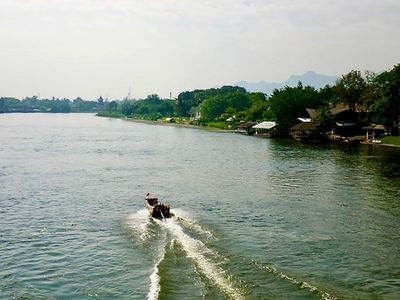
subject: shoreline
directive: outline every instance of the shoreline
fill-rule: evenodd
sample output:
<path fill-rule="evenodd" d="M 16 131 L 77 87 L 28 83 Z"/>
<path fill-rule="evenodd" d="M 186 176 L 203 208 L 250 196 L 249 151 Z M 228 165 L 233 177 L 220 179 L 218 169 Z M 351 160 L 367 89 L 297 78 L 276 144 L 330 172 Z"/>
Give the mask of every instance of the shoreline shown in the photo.
<path fill-rule="evenodd" d="M 383 147 L 396 148 L 400 148 L 400 145 L 390 144 L 381 143 L 377 143 L 365 142 L 361 141 L 360 143 L 361 145 L 372 146 Z"/>
<path fill-rule="evenodd" d="M 156 121 L 139 119 L 135 119 L 124 117 L 125 118 L 117 117 L 99 116 L 97 117 L 102 117 L 118 119 L 126 121 L 146 124 L 153 125 L 170 126 L 177 127 L 194 129 L 211 131 L 214 132 L 235 133 L 235 130 L 220 129 L 220 128 L 196 125 L 177 123 L 172 123 L 161 121 Z M 380 143 L 375 143 L 359 141 L 359 145 L 373 146 L 393 148 L 400 148 L 400 145 Z"/>
<path fill-rule="evenodd" d="M 210 127 L 197 125 L 186 124 L 178 123 L 172 123 L 160 121 L 145 120 L 141 119 L 124 118 L 116 117 L 99 116 L 97 117 L 102 117 L 118 119 L 131 122 L 141 123 L 153 125 L 171 126 L 174 127 L 188 128 L 202 130 L 212 131 L 216 132 L 235 133 L 235 131 L 233 130 L 222 129 L 214 127 Z"/>

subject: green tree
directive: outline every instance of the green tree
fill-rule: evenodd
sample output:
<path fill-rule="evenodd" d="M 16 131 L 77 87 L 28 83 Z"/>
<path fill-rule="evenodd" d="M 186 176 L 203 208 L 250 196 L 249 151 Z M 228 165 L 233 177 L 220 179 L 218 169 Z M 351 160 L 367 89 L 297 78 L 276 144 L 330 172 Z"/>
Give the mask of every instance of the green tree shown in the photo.
<path fill-rule="evenodd" d="M 118 105 L 119 104 L 115 101 L 110 101 L 112 102 L 106 103 L 106 110 L 112 112 L 113 112 L 117 111 Z"/>
<path fill-rule="evenodd" d="M 268 116 L 271 121 L 277 121 L 277 129 L 280 134 L 286 134 L 296 118 L 308 115 L 306 108 L 316 108 L 320 106 L 321 102 L 318 91 L 317 91 L 312 87 L 308 86 L 304 87 L 301 83 L 296 87 L 290 87 L 286 86 L 285 88 L 278 90 L 274 90 L 269 100 L 269 105 Z"/>
<path fill-rule="evenodd" d="M 148 104 L 153 105 L 157 105 L 161 104 L 161 100 L 159 96 L 156 94 L 150 94 L 152 95 L 148 95 L 144 101 Z"/>
<path fill-rule="evenodd" d="M 251 101 L 251 105 L 249 109 L 247 109 L 246 114 L 246 120 L 251 121 L 261 121 L 270 119 L 268 114 L 270 109 L 270 105 L 265 96 L 263 93 L 250 93 L 248 96 L 249 100 Z"/>
<path fill-rule="evenodd" d="M 393 135 L 399 135 L 400 113 L 400 64 L 396 64 L 391 70 L 383 72 L 374 78 L 371 84 L 372 86 L 369 101 L 369 108 L 374 116 L 374 120 L 379 120 L 391 126 Z"/>
<path fill-rule="evenodd" d="M 176 114 L 179 116 L 185 117 L 189 116 L 189 112 L 192 107 L 197 107 L 205 101 L 213 97 L 219 96 L 236 95 L 246 95 L 247 93 L 245 89 L 241 87 L 235 86 L 224 86 L 220 88 L 214 88 L 203 90 L 195 90 L 190 92 L 188 91 L 180 93 L 177 98 L 175 108 Z M 247 101 L 247 100 L 238 96 L 235 96 L 235 100 L 238 102 L 232 103 L 232 107 L 238 106 L 239 109 L 242 109 L 243 101 Z"/>
<path fill-rule="evenodd" d="M 135 110 L 134 104 L 135 103 L 130 100 L 125 100 L 119 105 L 118 110 L 123 114 L 126 116 L 129 116 L 133 114 Z"/>
<path fill-rule="evenodd" d="M 361 103 L 363 93 L 366 86 L 366 82 L 362 76 L 360 71 L 351 70 L 348 74 L 343 75 L 336 83 L 334 89 L 338 96 L 340 102 L 344 103 L 348 105 L 349 109 L 355 110 L 357 105 Z"/>
<path fill-rule="evenodd" d="M 15 98 L 5 97 L 1 97 L 0 100 L 0 113 L 4 113 L 9 111 L 12 109 L 16 109 L 21 108 L 21 101 Z"/>
<path fill-rule="evenodd" d="M 211 121 L 215 121 L 217 117 L 219 117 L 225 110 L 225 109 L 229 107 L 229 102 L 228 102 L 226 97 L 221 95 L 211 97 L 202 102 L 201 109 L 201 114 L 203 119 L 209 122 Z"/>
<path fill-rule="evenodd" d="M 231 107 L 237 111 L 242 111 L 247 109 L 251 106 L 251 102 L 249 98 L 244 94 L 238 92 L 234 92 L 236 93 L 227 94 L 229 105 Z"/>
<path fill-rule="evenodd" d="M 195 94 L 196 93 L 187 91 L 179 94 L 176 101 L 176 111 L 177 115 L 184 117 L 185 117 L 189 116 L 189 112 L 191 108 L 191 107 L 196 106 L 195 103 Z"/>
<path fill-rule="evenodd" d="M 331 129 L 332 128 L 332 124 L 334 120 L 334 117 L 329 106 L 323 106 L 317 110 L 318 113 L 314 121 L 317 127 L 321 132 L 325 132 Z"/>

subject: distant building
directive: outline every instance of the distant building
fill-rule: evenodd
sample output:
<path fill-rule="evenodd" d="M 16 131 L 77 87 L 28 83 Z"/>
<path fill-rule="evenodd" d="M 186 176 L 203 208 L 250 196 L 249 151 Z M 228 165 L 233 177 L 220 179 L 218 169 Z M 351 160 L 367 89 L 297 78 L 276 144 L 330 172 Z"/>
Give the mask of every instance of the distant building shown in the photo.
<path fill-rule="evenodd" d="M 196 107 L 192 107 L 189 111 L 189 115 L 191 120 L 194 121 L 195 121 L 201 118 L 201 116 L 200 107 L 198 106 Z"/>

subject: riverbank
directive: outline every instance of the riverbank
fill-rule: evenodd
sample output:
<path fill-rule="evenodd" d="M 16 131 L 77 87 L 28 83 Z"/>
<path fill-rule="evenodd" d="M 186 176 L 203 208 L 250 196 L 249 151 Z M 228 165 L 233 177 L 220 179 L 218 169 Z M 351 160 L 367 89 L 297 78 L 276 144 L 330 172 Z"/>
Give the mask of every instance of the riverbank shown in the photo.
<path fill-rule="evenodd" d="M 229 133 L 236 132 L 233 130 L 223 129 L 215 127 L 204 126 L 188 124 L 189 123 L 183 123 L 171 122 L 156 120 L 157 121 L 152 120 L 136 119 L 119 116 L 106 116 L 98 115 L 98 114 L 95 116 L 102 117 L 115 118 L 120 119 L 126 121 L 141 123 L 143 123 L 153 125 L 159 125 L 168 126 L 179 127 L 197 129 L 210 131 L 225 132 Z"/>
<path fill-rule="evenodd" d="M 360 142 L 361 144 L 370 146 L 387 147 L 396 148 L 400 148 L 400 137 L 396 136 L 387 136 L 380 139 L 376 139 L 369 141 L 364 141 Z"/>
<path fill-rule="evenodd" d="M 102 117 L 115 118 L 123 120 L 132 122 L 143 123 L 153 125 L 158 125 L 178 127 L 197 129 L 211 131 L 220 132 L 235 133 L 236 131 L 232 129 L 231 130 L 214 127 L 197 125 L 194 125 L 186 123 L 174 122 L 170 122 L 163 120 L 153 120 L 135 119 L 126 117 L 122 115 L 104 115 L 104 116 L 97 114 L 96 116 Z M 363 145 L 372 146 L 387 147 L 396 148 L 400 148 L 400 137 L 387 136 L 382 139 L 373 142 L 369 141 L 359 141 L 358 143 Z"/>

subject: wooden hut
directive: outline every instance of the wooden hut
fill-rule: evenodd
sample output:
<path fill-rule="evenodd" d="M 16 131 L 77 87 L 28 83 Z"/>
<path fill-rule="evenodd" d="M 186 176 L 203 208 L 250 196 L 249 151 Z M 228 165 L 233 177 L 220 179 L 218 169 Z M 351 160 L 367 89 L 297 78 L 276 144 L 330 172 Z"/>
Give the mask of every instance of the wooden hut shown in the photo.
<path fill-rule="evenodd" d="M 248 135 L 252 135 L 254 134 L 254 130 L 252 127 L 258 123 L 252 122 L 241 122 L 237 124 L 236 129 L 235 131 L 239 133 Z"/>
<path fill-rule="evenodd" d="M 300 122 L 293 126 L 289 129 L 289 134 L 295 139 L 301 141 L 299 140 L 310 139 L 314 139 L 319 137 L 319 132 L 314 122 Z"/>
<path fill-rule="evenodd" d="M 275 132 L 276 122 L 270 121 L 265 121 L 258 124 L 257 124 L 252 127 L 255 131 L 255 136 L 260 137 L 271 137 Z"/>

